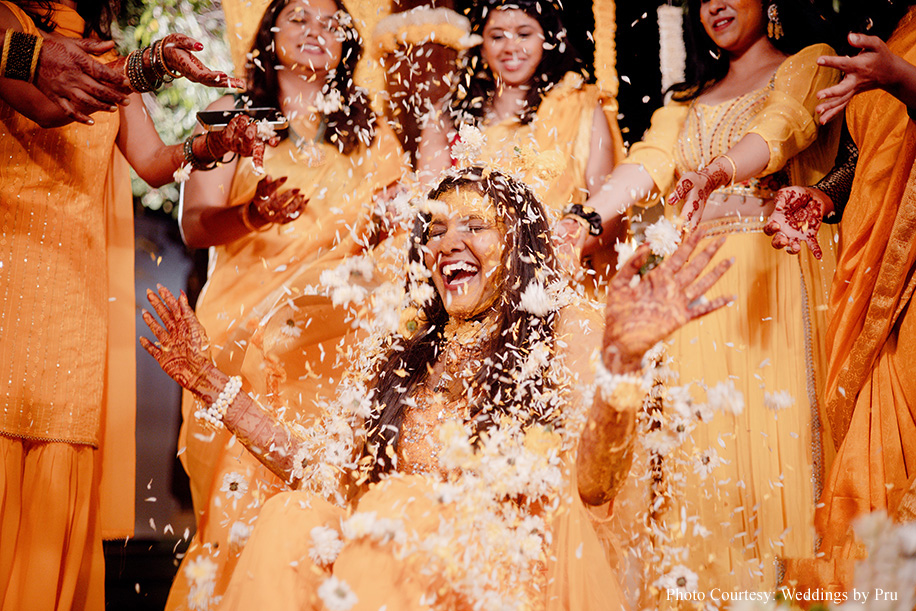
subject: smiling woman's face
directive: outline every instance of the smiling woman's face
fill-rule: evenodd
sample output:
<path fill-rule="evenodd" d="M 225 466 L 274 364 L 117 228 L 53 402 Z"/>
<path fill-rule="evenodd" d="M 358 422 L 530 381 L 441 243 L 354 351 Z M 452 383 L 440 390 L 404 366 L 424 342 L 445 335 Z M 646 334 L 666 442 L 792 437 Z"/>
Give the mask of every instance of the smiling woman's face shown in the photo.
<path fill-rule="evenodd" d="M 443 194 L 437 201 L 441 204 L 433 213 L 428 230 L 428 239 L 424 254 L 425 264 L 432 274 L 432 279 L 450 318 L 469 319 L 483 312 L 495 302 L 500 288 L 504 234 L 496 217 L 496 210 L 490 200 L 471 189 L 457 189 Z"/>
<path fill-rule="evenodd" d="M 510 86 L 519 86 L 527 84 L 533 78 L 542 59 L 545 40 L 544 32 L 538 21 L 520 9 L 492 10 L 483 31 L 482 55 L 496 78 Z"/>
<path fill-rule="evenodd" d="M 766 20 L 761 0 L 702 0 L 700 6 L 700 18 L 705 30 L 715 44 L 720 48 L 731 53 L 738 53 L 742 52 L 758 40 L 766 36 Z"/>
<path fill-rule="evenodd" d="M 342 48 L 339 25 L 335 17 L 337 6 L 333 0 L 291 0 L 281 11 L 277 17 L 274 41 L 278 60 L 284 67 L 318 73 L 325 73 L 337 67 L 341 60 Z"/>

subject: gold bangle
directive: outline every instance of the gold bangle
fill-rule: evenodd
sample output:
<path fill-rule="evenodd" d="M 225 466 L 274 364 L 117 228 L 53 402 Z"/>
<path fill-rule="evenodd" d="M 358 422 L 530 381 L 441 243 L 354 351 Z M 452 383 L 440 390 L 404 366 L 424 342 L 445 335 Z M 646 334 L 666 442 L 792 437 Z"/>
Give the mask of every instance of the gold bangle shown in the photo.
<path fill-rule="evenodd" d="M 162 70 L 169 76 L 173 79 L 183 78 L 183 74 L 177 71 L 173 72 L 168 66 L 166 62 L 163 49 L 165 46 L 165 39 L 160 41 L 159 59 L 159 63 Z"/>
<path fill-rule="evenodd" d="M 732 186 L 734 185 L 737 173 L 737 167 L 735 162 L 730 156 L 726 154 L 722 154 L 717 158 L 722 158 L 728 161 L 732 167 L 732 171 L 731 180 L 728 186 Z"/>
<path fill-rule="evenodd" d="M 267 230 L 271 224 L 270 222 L 259 228 L 253 225 L 250 218 L 250 207 L 252 203 L 251 201 L 240 206 L 239 213 L 239 217 L 242 223 L 249 232 L 259 232 Z"/>

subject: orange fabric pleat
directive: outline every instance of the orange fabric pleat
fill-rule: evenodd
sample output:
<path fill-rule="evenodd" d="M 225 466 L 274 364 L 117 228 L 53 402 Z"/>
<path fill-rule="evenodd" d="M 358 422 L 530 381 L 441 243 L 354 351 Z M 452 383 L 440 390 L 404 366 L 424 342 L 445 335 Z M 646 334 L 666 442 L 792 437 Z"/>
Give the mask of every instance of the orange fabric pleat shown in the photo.
<path fill-rule="evenodd" d="M 89 447 L 0 437 L 0 458 L 4 467 L 0 472 L 0 609 L 43 611 L 100 611 L 104 609 L 104 558 L 101 542 L 97 484 L 95 476 L 95 450 Z"/>

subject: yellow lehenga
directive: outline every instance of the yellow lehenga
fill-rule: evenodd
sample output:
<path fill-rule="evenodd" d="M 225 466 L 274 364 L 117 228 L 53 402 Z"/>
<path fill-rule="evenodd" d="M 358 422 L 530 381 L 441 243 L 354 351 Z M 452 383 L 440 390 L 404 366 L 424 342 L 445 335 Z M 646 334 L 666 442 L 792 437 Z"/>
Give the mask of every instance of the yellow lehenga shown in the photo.
<path fill-rule="evenodd" d="M 729 236 L 718 255 L 735 258 L 735 264 L 716 286 L 724 294 L 736 295 L 736 303 L 673 335 L 668 351 L 680 385 L 690 385 L 695 404 L 716 402 L 714 395 L 730 397 L 730 384 L 743 395 L 743 411 L 716 413 L 697 425 L 677 449 L 646 448 L 648 455 L 663 455 L 664 494 L 650 499 L 641 521 L 650 524 L 650 549 L 642 533 L 630 529 L 641 562 L 655 565 L 646 578 L 644 604 L 652 608 L 689 607 L 696 603 L 676 602 L 661 588 L 652 588 L 654 579 L 680 565 L 698 574 L 697 588 L 711 604 L 710 591 L 769 591 L 780 581 L 782 559 L 814 555 L 813 512 L 833 450 L 831 440 L 822 430 L 827 296 L 835 264 L 833 229 L 824 225 L 819 236 L 825 258 L 818 262 L 806 249 L 796 258 L 774 249 L 762 231 L 765 218 L 728 217 L 703 223 L 707 242 L 721 235 Z M 825 44 L 806 48 L 783 62 L 767 87 L 715 105 L 672 102 L 656 112 L 643 142 L 634 145 L 625 163 L 642 164 L 663 194 L 671 190 L 679 173 L 698 169 L 729 149 L 748 132 L 762 136 L 770 148 L 770 161 L 762 176 L 730 190 L 732 194 L 749 194 L 765 199 L 786 184 L 812 184 L 833 165 L 838 135 L 835 125 L 819 133 L 814 114 L 816 92 L 836 81 L 837 73 L 816 66 L 815 59 L 832 51 Z"/>
<path fill-rule="evenodd" d="M 264 404 L 296 411 L 303 418 L 317 411 L 318 404 L 332 395 L 343 369 L 337 351 L 356 337 L 347 312 L 319 291 L 321 274 L 342 264 L 347 258 L 370 252 L 370 221 L 375 193 L 401 179 L 405 166 L 399 146 L 387 126 L 379 125 L 374 143 L 346 156 L 327 143 L 312 143 L 300 150 L 289 138 L 265 153 L 265 170 L 274 177 L 288 176 L 285 188 L 299 187 L 309 203 L 296 221 L 248 235 L 232 243 L 211 248 L 208 280 L 196 309 L 211 342 L 215 363 L 230 374 L 243 373 L 248 385 L 262 383 Z M 189 475 L 198 527 L 170 592 L 168 609 L 207 608 L 221 595 L 264 500 L 283 489 L 285 484 L 254 459 L 230 434 L 208 430 L 194 418 L 194 402 L 186 392 L 183 408 L 184 422 L 180 439 L 180 457 Z M 299 302 L 308 314 L 301 324 L 281 325 L 276 331 L 283 337 L 298 339 L 300 370 L 294 374 L 302 380 L 295 397 L 284 396 L 269 366 L 245 370 L 242 359 L 253 332 L 279 299 L 299 296 L 306 291 L 315 292 Z M 241 162 L 232 183 L 227 206 L 250 201 L 260 178 L 248 161 Z M 195 570 L 205 566 L 214 576 L 212 589 L 193 588 Z"/>
<path fill-rule="evenodd" d="M 518 529 L 528 519 L 511 500 L 492 501 L 499 494 L 478 483 L 468 483 L 445 462 L 448 433 L 461 422 L 466 398 L 456 400 L 436 389 L 422 387 L 416 394 L 405 419 L 403 440 L 411 440 L 406 448 L 398 447 L 398 472 L 377 483 L 325 495 L 316 493 L 314 479 L 320 479 L 321 468 L 311 462 L 310 480 L 302 479 L 303 490 L 284 492 L 267 500 L 219 608 L 228 610 L 261 607 L 279 610 L 324 609 L 322 587 L 330 583 L 340 592 L 353 591 L 353 610 L 397 609 L 401 611 L 470 609 L 473 598 L 515 595 L 513 608 L 558 611 L 622 610 L 628 608 L 612 567 L 613 541 L 606 526 L 611 507 L 586 508 L 579 497 L 575 477 L 575 433 L 571 445 L 558 446 L 560 435 L 536 427 L 523 436 L 524 445 L 541 457 L 553 457 L 563 482 L 551 492 L 558 505 L 542 512 L 551 519 L 548 538 L 528 541 L 529 565 L 520 560 Z M 268 324 L 264 331 L 276 341 L 262 341 L 247 355 L 253 364 L 267 358 L 282 369 L 295 363 L 276 356 L 275 348 L 293 358 L 297 350 L 271 332 Z M 568 330 L 581 332 L 580 320 L 600 321 L 600 311 L 585 305 L 576 312 Z M 582 400 L 572 398 L 564 415 L 571 430 L 581 425 Z M 329 560 L 317 551 L 322 532 L 343 541 Z M 499 463 L 511 473 L 516 469 L 523 476 L 539 472 L 528 463 Z M 587 353 L 588 337 L 577 343 L 561 335 L 580 358 Z M 588 367 L 576 367 L 580 384 L 589 385 Z M 630 467 L 626 450 L 621 452 L 618 465 L 623 474 Z M 277 314 L 298 317 L 295 301 Z M 629 447 L 632 431 L 621 431 L 621 448 Z M 472 571 L 480 579 L 478 591 L 468 591 Z M 638 402 L 643 394 L 635 386 L 625 400 Z M 333 439 L 321 432 L 322 446 L 334 445 Z M 488 514 L 502 503 L 505 515 Z M 292 376 L 285 376 L 292 392 L 297 383 Z M 461 360 L 453 371 L 461 371 Z"/>
<path fill-rule="evenodd" d="M 0 101 L 0 272 L 0 449 L 0 609 L 102 609 L 104 605 L 104 562 L 101 539 L 132 536 L 134 523 L 134 368 L 133 225 L 128 166 L 115 144 L 120 124 L 120 113 L 99 113 L 93 126 L 74 123 L 56 128 L 43 128 Z M 52 2 L 54 33 L 75 39 L 82 36 L 85 22 L 73 8 Z M 15 3 L 3 2 L 27 33 L 40 34 L 36 25 Z M 116 54 L 108 53 L 101 60 L 113 61 Z"/>

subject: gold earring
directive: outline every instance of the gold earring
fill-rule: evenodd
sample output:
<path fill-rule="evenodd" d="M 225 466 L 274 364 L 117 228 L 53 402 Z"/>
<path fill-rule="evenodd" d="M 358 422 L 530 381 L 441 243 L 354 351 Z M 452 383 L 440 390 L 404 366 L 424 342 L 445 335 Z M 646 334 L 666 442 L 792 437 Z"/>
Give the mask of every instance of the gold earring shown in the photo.
<path fill-rule="evenodd" d="M 782 25 L 779 19 L 778 10 L 776 4 L 770 4 L 767 9 L 768 24 L 767 27 L 768 38 L 774 40 L 778 40 L 784 35 Z"/>

